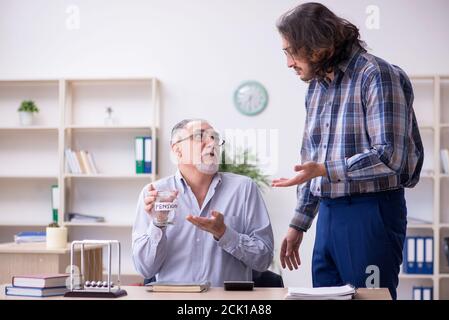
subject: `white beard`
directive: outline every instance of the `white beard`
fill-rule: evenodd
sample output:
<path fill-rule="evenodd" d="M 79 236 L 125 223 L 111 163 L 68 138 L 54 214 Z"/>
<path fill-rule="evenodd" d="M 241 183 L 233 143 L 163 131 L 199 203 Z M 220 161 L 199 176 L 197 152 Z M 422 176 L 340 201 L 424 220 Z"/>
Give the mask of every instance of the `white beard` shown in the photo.
<path fill-rule="evenodd" d="M 195 164 L 195 167 L 201 172 L 205 174 L 211 175 L 216 173 L 217 172 L 219 168 L 219 164 L 217 163 L 207 164 L 202 163 L 198 164 Z"/>

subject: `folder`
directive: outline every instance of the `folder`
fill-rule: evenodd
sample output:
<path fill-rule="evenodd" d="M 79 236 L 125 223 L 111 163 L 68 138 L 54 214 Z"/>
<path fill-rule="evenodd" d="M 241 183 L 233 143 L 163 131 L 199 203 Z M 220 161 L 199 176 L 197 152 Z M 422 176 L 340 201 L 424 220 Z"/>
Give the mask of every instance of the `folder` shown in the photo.
<path fill-rule="evenodd" d="M 433 251 L 434 253 L 433 237 L 425 237 L 424 239 L 425 243 L 424 250 L 425 248 L 424 256 L 425 254 L 423 273 L 428 274 L 433 274 L 434 264 L 434 256 Z"/>
<path fill-rule="evenodd" d="M 424 263 L 425 247 L 424 238 L 422 237 L 417 237 L 416 240 L 416 268 L 415 273 L 419 273 L 420 274 L 424 273 Z"/>
<path fill-rule="evenodd" d="M 58 218 L 59 200 L 59 190 L 58 185 L 53 185 L 51 186 L 52 194 L 52 218 L 53 222 L 58 222 Z"/>
<path fill-rule="evenodd" d="M 433 288 L 431 287 L 422 287 L 422 300 L 433 300 Z"/>
<path fill-rule="evenodd" d="M 144 137 L 136 137 L 135 140 L 135 165 L 136 173 L 139 174 L 144 173 Z"/>
<path fill-rule="evenodd" d="M 418 287 L 414 286 L 413 289 L 413 299 L 411 300 L 422 300 L 422 287 Z"/>
<path fill-rule="evenodd" d="M 152 138 L 150 137 L 144 137 L 144 173 L 152 173 Z"/>
<path fill-rule="evenodd" d="M 407 237 L 406 240 L 404 251 L 404 258 L 403 269 L 404 273 L 415 273 L 416 271 L 416 254 L 415 237 Z"/>

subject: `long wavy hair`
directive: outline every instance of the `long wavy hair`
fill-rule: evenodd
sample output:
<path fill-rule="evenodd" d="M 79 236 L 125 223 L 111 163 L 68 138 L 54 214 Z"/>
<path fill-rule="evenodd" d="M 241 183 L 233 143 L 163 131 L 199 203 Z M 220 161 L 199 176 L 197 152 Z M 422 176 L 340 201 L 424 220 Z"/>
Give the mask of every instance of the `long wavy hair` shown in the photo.
<path fill-rule="evenodd" d="M 303 58 L 309 63 L 316 78 L 322 79 L 330 72 L 341 62 L 349 58 L 354 46 L 366 51 L 366 45 L 360 38 L 359 29 L 354 25 L 348 21 L 337 16 L 325 6 L 319 3 L 306 3 L 296 7 L 282 15 L 279 19 L 276 26 L 281 35 L 288 41 L 291 47 L 291 53 L 295 56 Z"/>

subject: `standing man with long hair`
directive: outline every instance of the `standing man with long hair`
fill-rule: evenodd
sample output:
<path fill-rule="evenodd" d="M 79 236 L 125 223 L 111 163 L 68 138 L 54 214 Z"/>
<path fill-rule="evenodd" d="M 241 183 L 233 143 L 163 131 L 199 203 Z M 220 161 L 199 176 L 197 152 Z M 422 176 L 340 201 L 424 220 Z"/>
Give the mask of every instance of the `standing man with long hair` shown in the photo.
<path fill-rule="evenodd" d="M 418 182 L 423 162 L 424 152 L 413 107 L 413 90 L 408 76 L 398 67 L 368 53 L 356 26 L 341 18 L 320 3 L 305 3 L 284 14 L 278 21 L 277 27 L 282 39 L 283 50 L 286 54 L 288 67 L 294 69 L 301 80 L 309 83 L 305 104 L 306 108 L 306 119 L 301 151 L 301 163 L 295 166 L 296 175 L 289 179 L 274 179 L 272 186 L 277 187 L 297 186 L 297 204 L 295 213 L 281 247 L 280 259 L 283 268 L 297 269 L 300 264 L 299 250 L 303 235 L 310 227 L 315 216 L 319 212 L 312 263 L 313 287 L 342 285 L 348 283 L 365 288 L 369 270 L 378 270 L 380 287 L 387 287 L 395 300 L 407 223 L 406 218 L 407 212 L 404 194 L 404 187 L 414 187 Z"/>

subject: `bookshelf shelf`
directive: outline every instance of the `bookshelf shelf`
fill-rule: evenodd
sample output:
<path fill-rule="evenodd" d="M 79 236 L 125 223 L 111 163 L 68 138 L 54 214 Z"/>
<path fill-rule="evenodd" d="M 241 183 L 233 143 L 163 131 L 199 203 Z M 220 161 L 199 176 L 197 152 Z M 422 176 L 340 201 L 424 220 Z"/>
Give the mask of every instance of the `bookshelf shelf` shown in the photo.
<path fill-rule="evenodd" d="M 407 226 L 408 229 L 433 229 L 434 227 L 434 225 L 430 223 L 424 223 L 420 224 L 416 223 L 409 223 Z"/>
<path fill-rule="evenodd" d="M 86 125 L 71 125 L 64 128 L 67 130 L 74 129 L 72 130 L 95 131 L 106 131 L 127 130 L 150 130 L 151 132 L 151 125 L 118 125 L 110 126 L 100 125 L 96 126 Z"/>
<path fill-rule="evenodd" d="M 406 279 L 429 279 L 433 280 L 437 276 L 430 274 L 408 274 L 400 273 L 399 276 L 399 278 Z"/>
<path fill-rule="evenodd" d="M 90 179 L 143 179 L 147 180 L 152 181 L 152 174 L 65 174 L 64 177 L 67 178 L 71 178 Z"/>
<path fill-rule="evenodd" d="M 40 174 L 32 175 L 14 175 L 2 174 L 1 176 L 0 174 L 0 179 L 49 179 L 54 180 L 58 179 L 58 176 L 56 175 L 38 175 Z"/>
<path fill-rule="evenodd" d="M 56 134 L 59 128 L 55 126 L 1 126 L 0 129 L 0 131 L 54 131 Z"/>
<path fill-rule="evenodd" d="M 111 223 L 105 222 L 101 223 L 97 222 L 66 222 L 65 225 L 69 227 L 103 227 L 122 228 L 120 227 L 127 228 L 131 228 L 133 224 L 129 223 Z"/>

